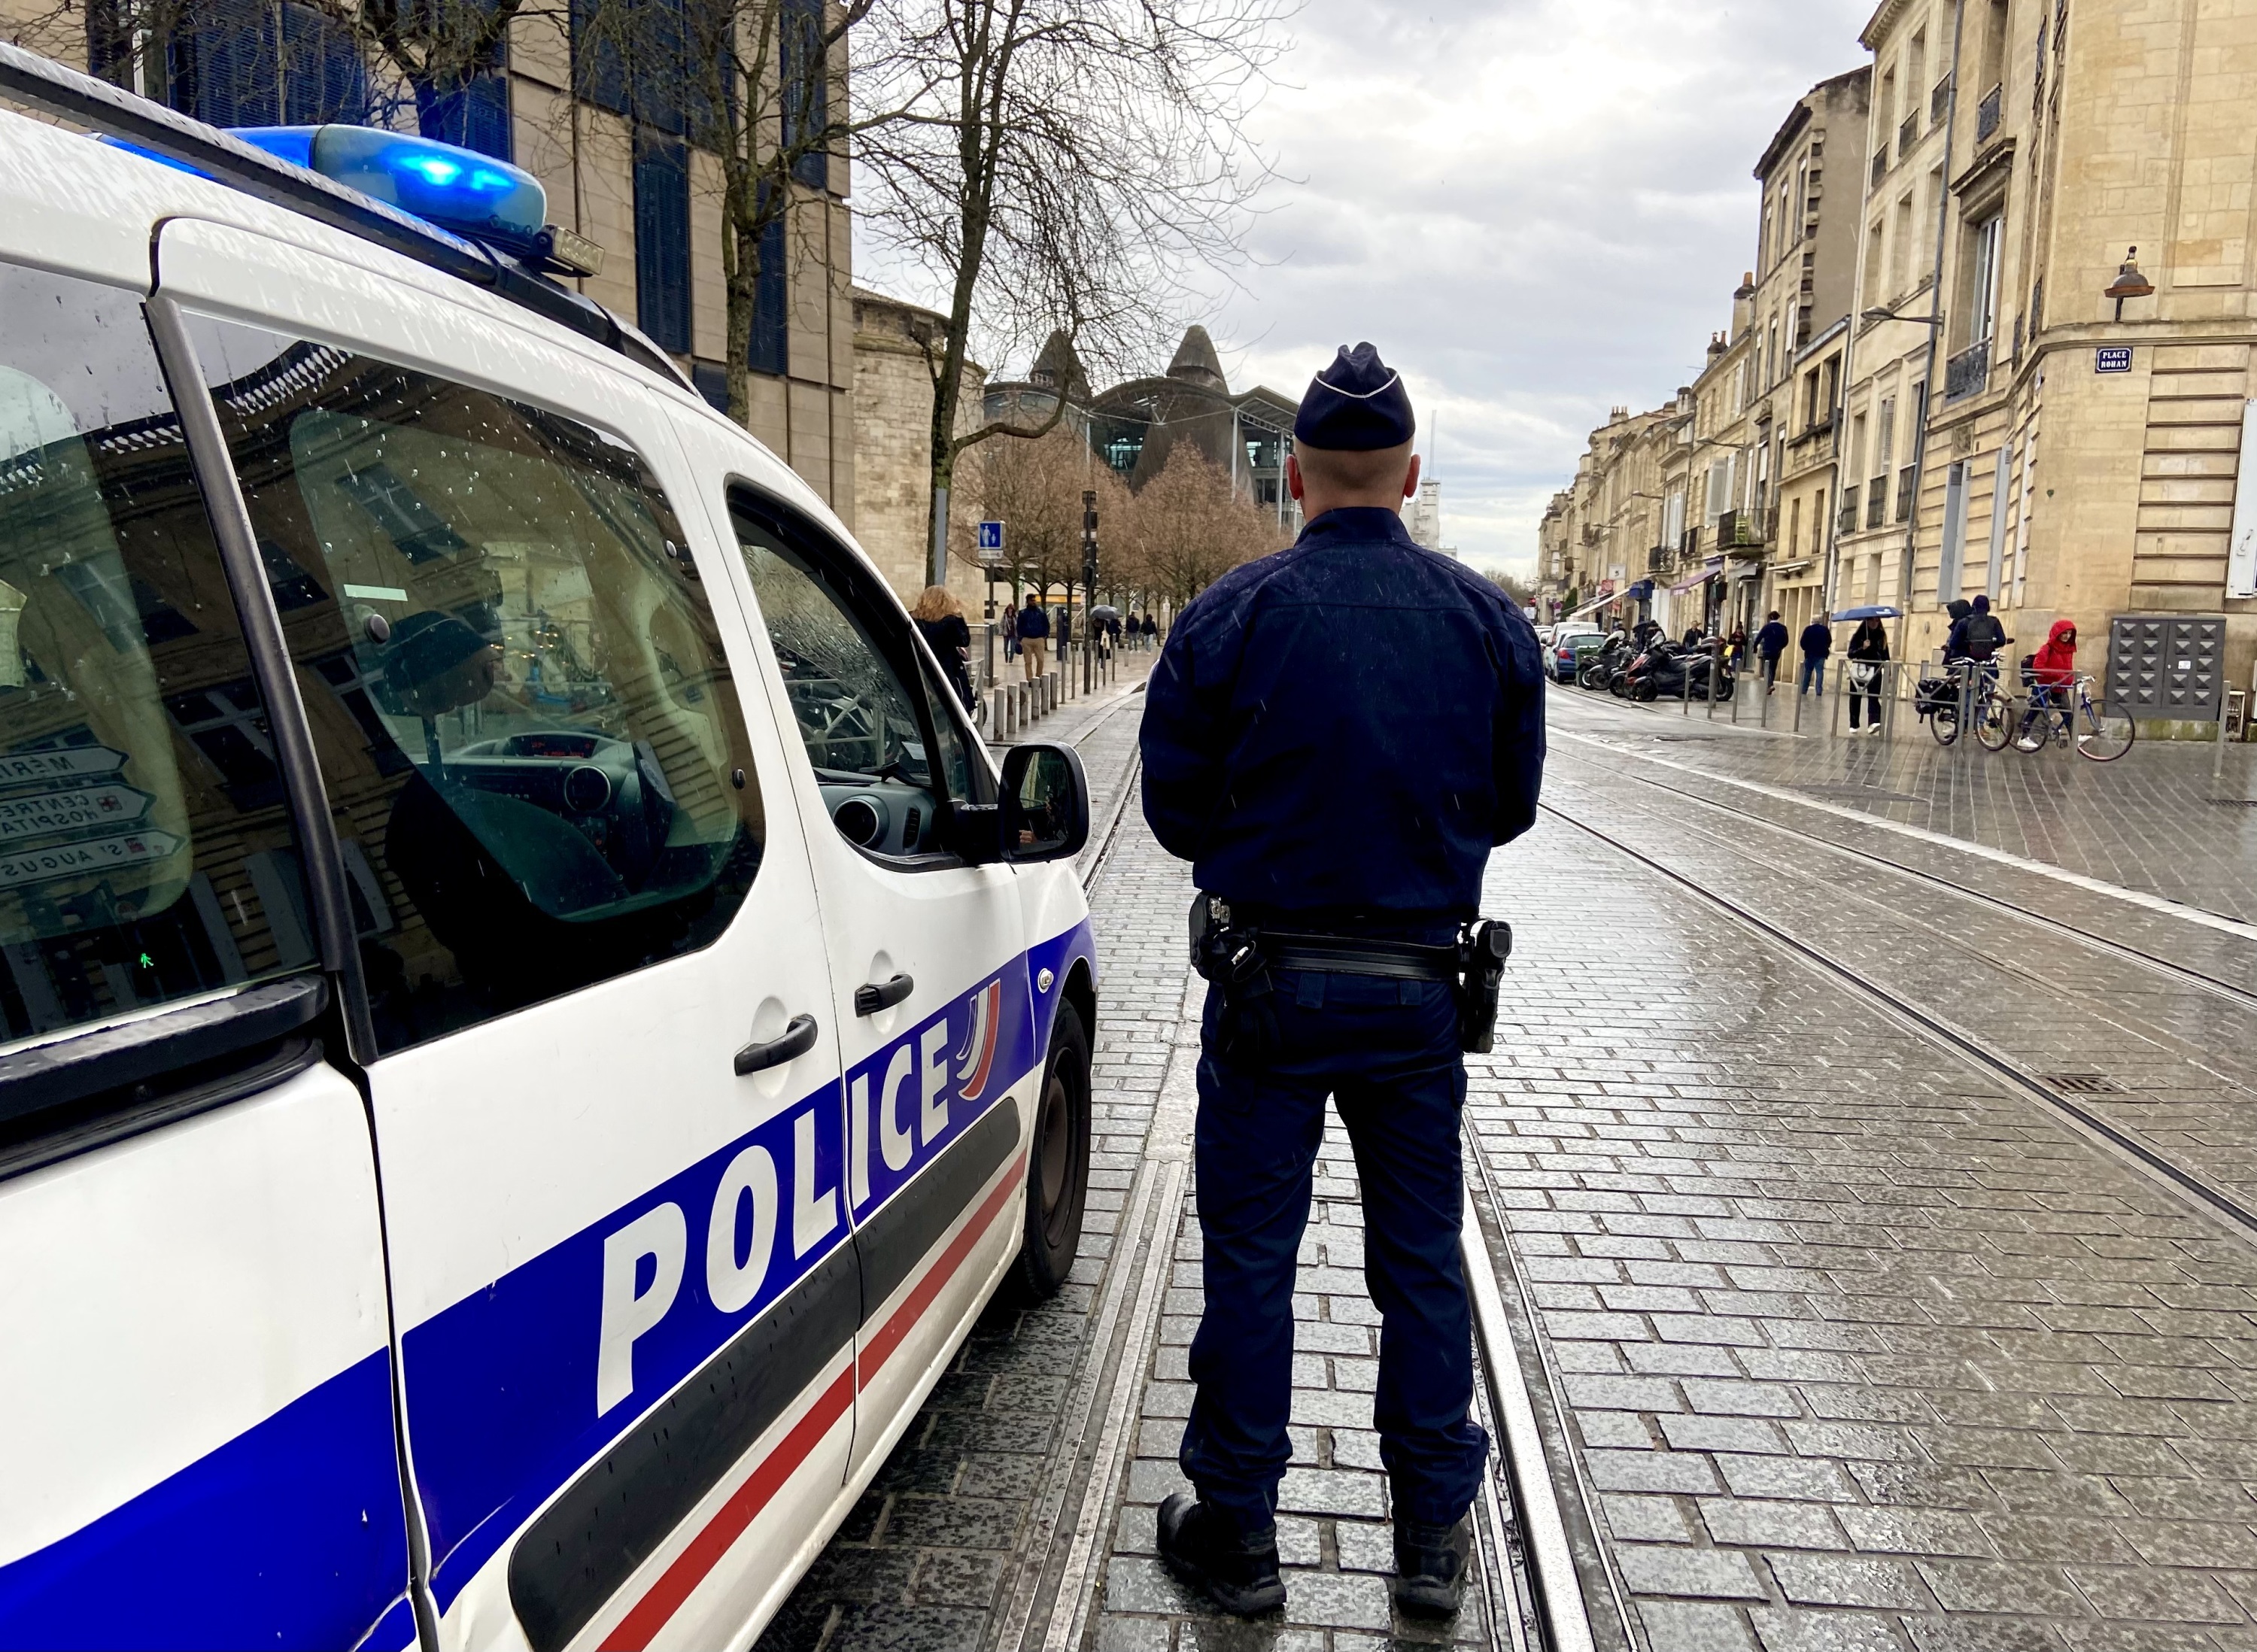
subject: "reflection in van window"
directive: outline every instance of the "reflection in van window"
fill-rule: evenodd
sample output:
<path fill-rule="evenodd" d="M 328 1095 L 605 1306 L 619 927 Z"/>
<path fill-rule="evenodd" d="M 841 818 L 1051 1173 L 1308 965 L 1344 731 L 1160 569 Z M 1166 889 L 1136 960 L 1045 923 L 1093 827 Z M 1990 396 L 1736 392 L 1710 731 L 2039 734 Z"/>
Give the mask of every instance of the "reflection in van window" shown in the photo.
<path fill-rule="evenodd" d="M 315 963 L 315 950 L 291 825 L 284 810 L 265 708 L 253 684 L 232 601 L 138 300 L 90 282 L 0 265 L 0 1041 L 47 1034 Z"/>
<path fill-rule="evenodd" d="M 393 1049 L 709 943 L 739 908 L 758 870 L 763 839 L 761 797 L 720 638 L 680 527 L 654 478 L 631 448 L 578 421 L 386 363 L 241 327 L 199 321 L 190 328 L 222 413 L 304 693 L 345 852 L 380 1047 Z"/>

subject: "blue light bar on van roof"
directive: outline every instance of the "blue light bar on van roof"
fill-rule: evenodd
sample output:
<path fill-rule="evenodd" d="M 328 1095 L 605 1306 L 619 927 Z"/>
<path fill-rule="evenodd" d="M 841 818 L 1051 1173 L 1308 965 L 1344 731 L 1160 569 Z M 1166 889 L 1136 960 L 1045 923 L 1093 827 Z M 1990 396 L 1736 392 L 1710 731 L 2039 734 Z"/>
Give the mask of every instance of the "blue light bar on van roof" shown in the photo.
<path fill-rule="evenodd" d="M 539 246 L 546 218 L 546 192 L 531 173 L 471 150 L 424 138 L 367 127 L 335 124 L 233 129 L 233 137 L 446 229 L 523 251 Z"/>

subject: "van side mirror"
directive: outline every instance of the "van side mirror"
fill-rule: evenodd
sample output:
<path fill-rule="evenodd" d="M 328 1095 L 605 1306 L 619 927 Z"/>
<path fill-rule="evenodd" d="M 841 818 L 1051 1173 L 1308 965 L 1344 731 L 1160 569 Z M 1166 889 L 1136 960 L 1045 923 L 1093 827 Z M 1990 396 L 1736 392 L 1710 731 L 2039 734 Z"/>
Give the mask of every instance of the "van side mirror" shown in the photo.
<path fill-rule="evenodd" d="M 1070 746 L 1038 742 L 1015 745 L 1005 752 L 1001 773 L 1001 839 L 1004 858 L 1022 864 L 1065 859 L 1077 855 L 1088 841 L 1091 806 L 1086 776 L 1079 756 Z"/>

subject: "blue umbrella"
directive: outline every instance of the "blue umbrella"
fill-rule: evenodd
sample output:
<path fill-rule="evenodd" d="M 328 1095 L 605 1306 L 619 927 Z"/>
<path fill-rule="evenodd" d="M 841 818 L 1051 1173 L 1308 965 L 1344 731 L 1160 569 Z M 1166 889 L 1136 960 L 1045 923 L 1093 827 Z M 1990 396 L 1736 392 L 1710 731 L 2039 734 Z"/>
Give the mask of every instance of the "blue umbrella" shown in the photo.
<path fill-rule="evenodd" d="M 1901 617 L 1901 611 L 1893 606 L 1884 605 L 1866 605 L 1837 610 L 1833 616 L 1835 621 L 1858 621 L 1868 618 L 1887 619 Z"/>

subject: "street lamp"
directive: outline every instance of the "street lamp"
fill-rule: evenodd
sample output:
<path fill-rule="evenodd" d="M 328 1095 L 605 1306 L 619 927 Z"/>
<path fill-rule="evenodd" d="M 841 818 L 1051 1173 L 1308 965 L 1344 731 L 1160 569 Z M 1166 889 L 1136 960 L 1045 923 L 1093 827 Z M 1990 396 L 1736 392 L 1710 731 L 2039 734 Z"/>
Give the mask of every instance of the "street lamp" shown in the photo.
<path fill-rule="evenodd" d="M 1932 313 L 1925 316 L 1905 314 L 1885 307 L 1871 307 L 1861 312 L 1860 320 L 1868 323 L 1893 320 L 1934 328 L 1941 325 L 1942 316 Z"/>
<path fill-rule="evenodd" d="M 2127 249 L 2127 257 L 2114 281 L 2104 292 L 2104 297 L 2115 300 L 2115 321 L 2120 323 L 2123 318 L 2123 305 L 2127 299 L 2152 296 L 2155 289 L 2140 271 L 2136 262 L 2136 245 Z"/>
<path fill-rule="evenodd" d="M 1085 612 L 1083 628 L 1083 688 L 1085 694 L 1093 688 L 1094 638 L 1093 616 L 1095 604 L 1098 555 L 1096 494 L 1093 489 L 1083 492 L 1084 516 L 1083 522 L 1083 582 L 1085 595 Z"/>

